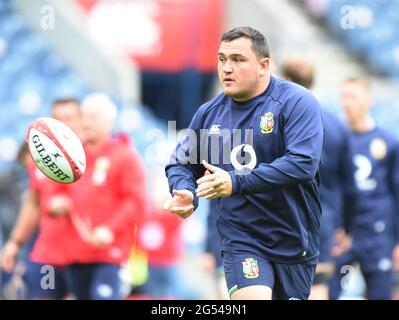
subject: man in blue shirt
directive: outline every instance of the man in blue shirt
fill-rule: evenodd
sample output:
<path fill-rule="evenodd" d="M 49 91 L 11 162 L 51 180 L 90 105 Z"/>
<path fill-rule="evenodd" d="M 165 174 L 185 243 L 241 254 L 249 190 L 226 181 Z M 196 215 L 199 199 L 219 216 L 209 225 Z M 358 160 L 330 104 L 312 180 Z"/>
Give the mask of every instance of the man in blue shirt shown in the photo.
<path fill-rule="evenodd" d="M 336 274 L 330 286 L 330 295 L 332 299 L 337 299 L 341 290 L 341 278 L 348 275 L 344 270 L 348 270 L 346 266 L 356 261 L 359 263 L 366 282 L 368 299 L 391 299 L 392 293 L 392 269 L 397 270 L 399 265 L 399 143 L 392 135 L 377 126 L 369 114 L 372 103 L 368 82 L 364 79 L 355 77 L 345 80 L 342 90 L 342 103 L 351 132 L 349 141 L 352 161 L 355 167 L 354 177 L 358 201 L 354 212 L 344 217 L 347 222 L 347 235 L 342 236 L 339 244 L 336 250 L 337 262 Z"/>
<path fill-rule="evenodd" d="M 319 262 L 316 268 L 316 273 L 313 282 L 310 299 L 319 300 L 327 300 L 329 296 L 328 282 L 334 274 L 335 268 L 334 260 L 331 254 L 334 242 L 334 232 L 340 233 L 346 226 L 343 217 L 350 216 L 344 212 L 352 212 L 356 204 L 355 188 L 353 178 L 354 169 L 351 159 L 351 154 L 349 150 L 349 132 L 337 117 L 333 114 L 323 109 L 322 114 L 325 133 L 322 156 L 322 164 L 320 170 L 321 181 L 320 190 L 320 197 L 322 209 L 322 214 L 320 232 Z M 286 58 L 283 64 L 282 71 L 283 78 L 297 83 L 310 90 L 313 86 L 315 75 L 313 64 L 305 58 L 297 57 Z"/>
<path fill-rule="evenodd" d="M 318 193 L 319 177 L 318 173 L 323 143 L 323 128 L 319 104 L 312 94 L 301 86 L 271 76 L 269 68 L 269 50 L 265 37 L 259 32 L 249 27 L 239 27 L 223 34 L 218 56 L 218 75 L 224 92 L 199 108 L 184 136 L 178 144 L 166 168 L 166 172 L 173 197 L 165 205 L 166 209 L 183 217 L 191 216 L 198 203 L 198 198 L 217 199 L 218 213 L 217 226 L 222 242 L 222 253 L 227 285 L 232 299 L 307 299 L 314 274 L 319 252 L 319 232 L 321 209 Z"/>

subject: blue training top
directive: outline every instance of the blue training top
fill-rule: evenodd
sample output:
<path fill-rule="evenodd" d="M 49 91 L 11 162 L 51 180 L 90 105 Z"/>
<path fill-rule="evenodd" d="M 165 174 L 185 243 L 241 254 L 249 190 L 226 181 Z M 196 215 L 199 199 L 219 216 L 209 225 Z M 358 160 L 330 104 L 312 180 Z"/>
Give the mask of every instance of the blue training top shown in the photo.
<path fill-rule="evenodd" d="M 231 197 L 218 198 L 217 204 L 220 216 L 217 222 L 222 241 L 222 251 L 253 252 L 261 254 L 272 261 L 294 263 L 310 260 L 316 261 L 319 253 L 319 233 L 321 210 L 318 192 L 319 178 L 319 166 L 322 152 L 323 138 L 323 126 L 319 103 L 309 91 L 294 83 L 271 76 L 269 85 L 263 93 L 243 103 L 237 102 L 222 93 L 200 107 L 196 113 L 185 135 L 178 144 L 166 168 L 166 173 L 171 191 L 185 189 L 195 192 L 197 187 L 196 180 L 204 175 L 205 169 L 201 163 L 202 159 L 230 173 L 233 189 Z M 195 197 L 194 201 L 195 207 L 199 200 Z"/>

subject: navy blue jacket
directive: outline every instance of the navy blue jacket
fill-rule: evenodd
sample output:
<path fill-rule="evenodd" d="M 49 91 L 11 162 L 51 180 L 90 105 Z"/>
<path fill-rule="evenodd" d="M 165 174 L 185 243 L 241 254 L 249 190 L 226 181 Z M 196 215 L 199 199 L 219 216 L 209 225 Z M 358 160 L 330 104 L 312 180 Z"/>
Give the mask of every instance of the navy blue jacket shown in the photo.
<path fill-rule="evenodd" d="M 341 122 L 336 116 L 323 109 L 322 114 L 325 133 L 325 138 L 323 148 L 322 164 L 320 172 L 321 178 L 320 195 L 323 211 L 323 221 L 331 225 L 331 229 L 341 228 L 348 229 L 348 225 L 349 221 L 356 210 L 357 192 L 354 181 L 354 176 L 355 168 L 352 160 L 352 156 L 349 139 L 350 132 Z M 331 215 L 328 219 L 325 215 Z"/>
<path fill-rule="evenodd" d="M 238 103 L 228 96 L 221 94 L 200 107 L 194 117 L 185 136 L 178 144 L 166 168 L 170 190 L 188 189 L 194 193 L 197 187 L 196 180 L 204 175 L 204 168 L 201 163 L 203 159 L 229 172 L 232 179 L 233 190 L 231 197 L 219 198 L 217 202 L 220 216 L 217 222 L 222 241 L 222 251 L 253 252 L 261 254 L 272 261 L 294 263 L 312 259 L 317 260 L 319 248 L 319 233 L 321 210 L 318 191 L 319 179 L 319 170 L 323 141 L 323 128 L 320 107 L 314 96 L 306 89 L 291 82 L 271 77 L 270 84 L 263 94 L 243 103 Z"/>
<path fill-rule="evenodd" d="M 370 241 L 375 243 L 378 238 L 382 239 L 385 238 L 384 242 L 392 245 L 399 242 L 399 143 L 392 135 L 378 127 L 364 133 L 358 133 L 352 132 L 350 136 L 351 157 L 356 170 L 354 174 L 358 200 L 357 209 L 355 213 L 350 217 L 350 231 L 354 236 L 355 245 L 366 245 L 366 242 Z"/>

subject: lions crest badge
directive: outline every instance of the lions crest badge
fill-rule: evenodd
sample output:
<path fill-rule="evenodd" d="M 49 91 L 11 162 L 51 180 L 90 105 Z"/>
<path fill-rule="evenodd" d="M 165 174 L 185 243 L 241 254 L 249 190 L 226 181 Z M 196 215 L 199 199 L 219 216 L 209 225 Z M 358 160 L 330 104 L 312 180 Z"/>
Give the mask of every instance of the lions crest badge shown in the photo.
<path fill-rule="evenodd" d="M 385 158 L 386 157 L 388 148 L 386 143 L 383 139 L 379 138 L 376 138 L 371 141 L 369 149 L 370 149 L 370 152 L 374 159 L 380 160 Z"/>
<path fill-rule="evenodd" d="M 253 258 L 246 258 L 242 263 L 243 267 L 243 271 L 245 278 L 250 279 L 254 279 L 259 277 L 259 269 L 257 261 Z"/>
<path fill-rule="evenodd" d="M 263 116 L 261 117 L 260 128 L 262 133 L 265 134 L 269 134 L 273 132 L 274 122 L 274 116 L 272 112 L 268 112 Z"/>

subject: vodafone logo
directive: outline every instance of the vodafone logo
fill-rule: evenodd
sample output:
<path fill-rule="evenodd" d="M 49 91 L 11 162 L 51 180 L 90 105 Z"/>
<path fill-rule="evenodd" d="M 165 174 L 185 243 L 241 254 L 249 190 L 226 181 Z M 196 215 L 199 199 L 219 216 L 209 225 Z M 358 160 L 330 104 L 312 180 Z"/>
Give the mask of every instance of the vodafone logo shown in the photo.
<path fill-rule="evenodd" d="M 246 144 L 241 144 L 232 149 L 230 156 L 230 161 L 234 168 L 240 173 L 244 174 L 248 174 L 250 170 L 254 169 L 257 163 L 257 159 L 255 151 L 252 145 Z M 249 163 L 245 164 L 241 164 L 245 162 L 246 156 L 243 157 L 241 154 L 243 152 L 249 155 L 250 159 Z M 243 160 L 239 162 L 240 161 L 238 159 Z"/>

